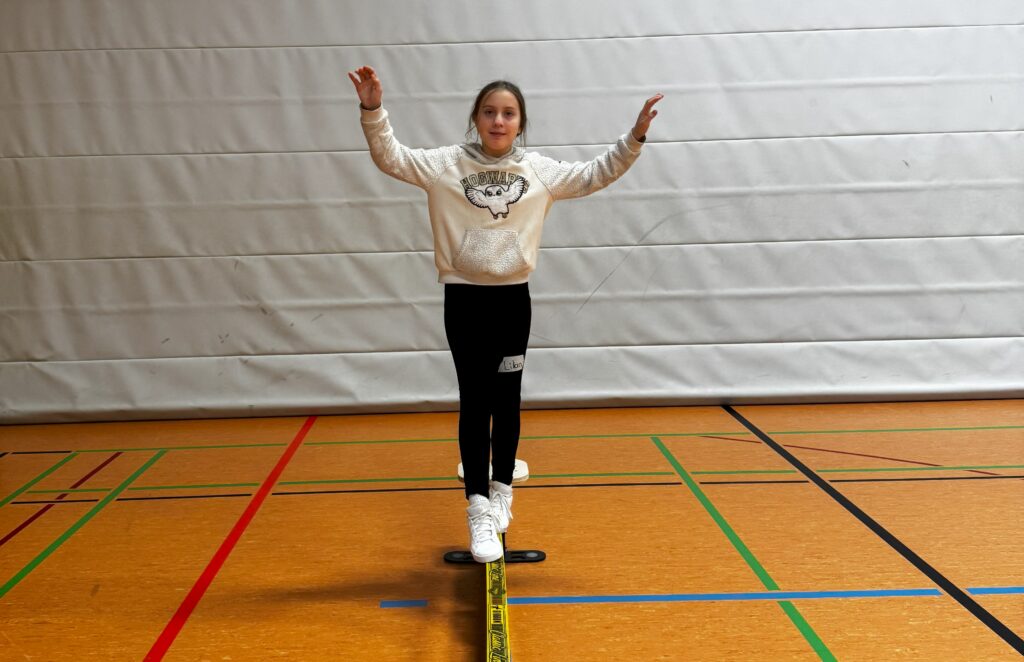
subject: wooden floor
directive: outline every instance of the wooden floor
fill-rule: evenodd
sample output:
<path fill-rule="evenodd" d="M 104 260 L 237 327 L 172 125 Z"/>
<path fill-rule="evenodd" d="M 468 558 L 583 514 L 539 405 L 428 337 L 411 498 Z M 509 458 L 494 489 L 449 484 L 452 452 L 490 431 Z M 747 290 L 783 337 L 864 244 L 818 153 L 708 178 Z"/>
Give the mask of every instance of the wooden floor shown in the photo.
<path fill-rule="evenodd" d="M 512 650 L 516 660 L 1015 660 L 1024 628 L 1024 400 L 925 403 L 781 406 L 706 407 L 525 412 L 520 457 L 530 462 L 531 480 L 516 488 L 510 546 L 545 550 L 546 562 L 507 567 Z M 485 659 L 484 567 L 445 565 L 441 554 L 466 546 L 465 502 L 457 479 L 456 414 L 428 414 L 0 427 L 0 660 L 85 661 L 89 660 L 260 661 L 272 660 L 475 661 Z"/>

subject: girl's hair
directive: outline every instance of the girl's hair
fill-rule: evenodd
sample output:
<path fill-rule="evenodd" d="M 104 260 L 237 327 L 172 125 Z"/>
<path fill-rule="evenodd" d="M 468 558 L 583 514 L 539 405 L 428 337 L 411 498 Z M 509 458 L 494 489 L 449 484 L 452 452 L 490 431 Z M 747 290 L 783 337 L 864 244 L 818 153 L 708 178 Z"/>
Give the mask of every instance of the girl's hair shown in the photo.
<path fill-rule="evenodd" d="M 519 87 L 514 83 L 503 80 L 496 80 L 487 84 L 479 91 L 469 118 L 466 135 L 467 141 L 475 128 L 475 119 L 484 100 L 493 92 L 497 90 L 506 90 L 514 95 L 519 105 L 520 115 L 519 137 L 524 147 L 526 143 L 527 116 L 525 99 Z"/>

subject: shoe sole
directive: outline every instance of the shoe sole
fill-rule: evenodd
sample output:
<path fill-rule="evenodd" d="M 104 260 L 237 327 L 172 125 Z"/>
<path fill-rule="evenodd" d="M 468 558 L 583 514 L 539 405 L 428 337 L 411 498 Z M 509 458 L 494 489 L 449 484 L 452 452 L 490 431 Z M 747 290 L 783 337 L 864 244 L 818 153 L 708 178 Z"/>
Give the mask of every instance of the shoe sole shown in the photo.
<path fill-rule="evenodd" d="M 479 556 L 475 554 L 471 554 L 474 560 L 479 563 L 490 563 L 502 558 L 503 554 L 499 552 L 499 553 L 490 558 Z"/>

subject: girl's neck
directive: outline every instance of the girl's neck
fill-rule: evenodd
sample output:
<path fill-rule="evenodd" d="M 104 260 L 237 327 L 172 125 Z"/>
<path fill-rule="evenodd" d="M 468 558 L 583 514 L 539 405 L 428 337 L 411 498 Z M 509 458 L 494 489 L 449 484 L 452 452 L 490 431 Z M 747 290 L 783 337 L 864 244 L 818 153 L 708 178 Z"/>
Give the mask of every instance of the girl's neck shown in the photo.
<path fill-rule="evenodd" d="M 481 144 L 481 151 L 488 156 L 492 158 L 500 158 L 508 155 L 512 153 L 515 148 L 511 147 L 507 150 L 501 153 L 492 153 L 485 145 Z"/>

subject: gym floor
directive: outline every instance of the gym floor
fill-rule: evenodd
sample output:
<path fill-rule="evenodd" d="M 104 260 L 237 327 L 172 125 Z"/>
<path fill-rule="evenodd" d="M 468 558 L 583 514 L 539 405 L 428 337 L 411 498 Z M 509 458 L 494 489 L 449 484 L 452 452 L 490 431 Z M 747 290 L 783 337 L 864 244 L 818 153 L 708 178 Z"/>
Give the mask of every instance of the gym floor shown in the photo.
<path fill-rule="evenodd" d="M 546 562 L 507 566 L 511 644 L 514 660 L 1016 660 L 1024 628 L 1024 400 L 524 411 L 519 457 L 529 462 L 531 478 L 516 488 L 509 547 L 544 550 Z M 14 426 L 0 428 L 0 660 L 112 660 L 251 661 L 280 660 L 475 661 L 485 659 L 484 567 L 443 563 L 443 553 L 467 546 L 464 497 L 455 475 L 457 413 Z"/>

